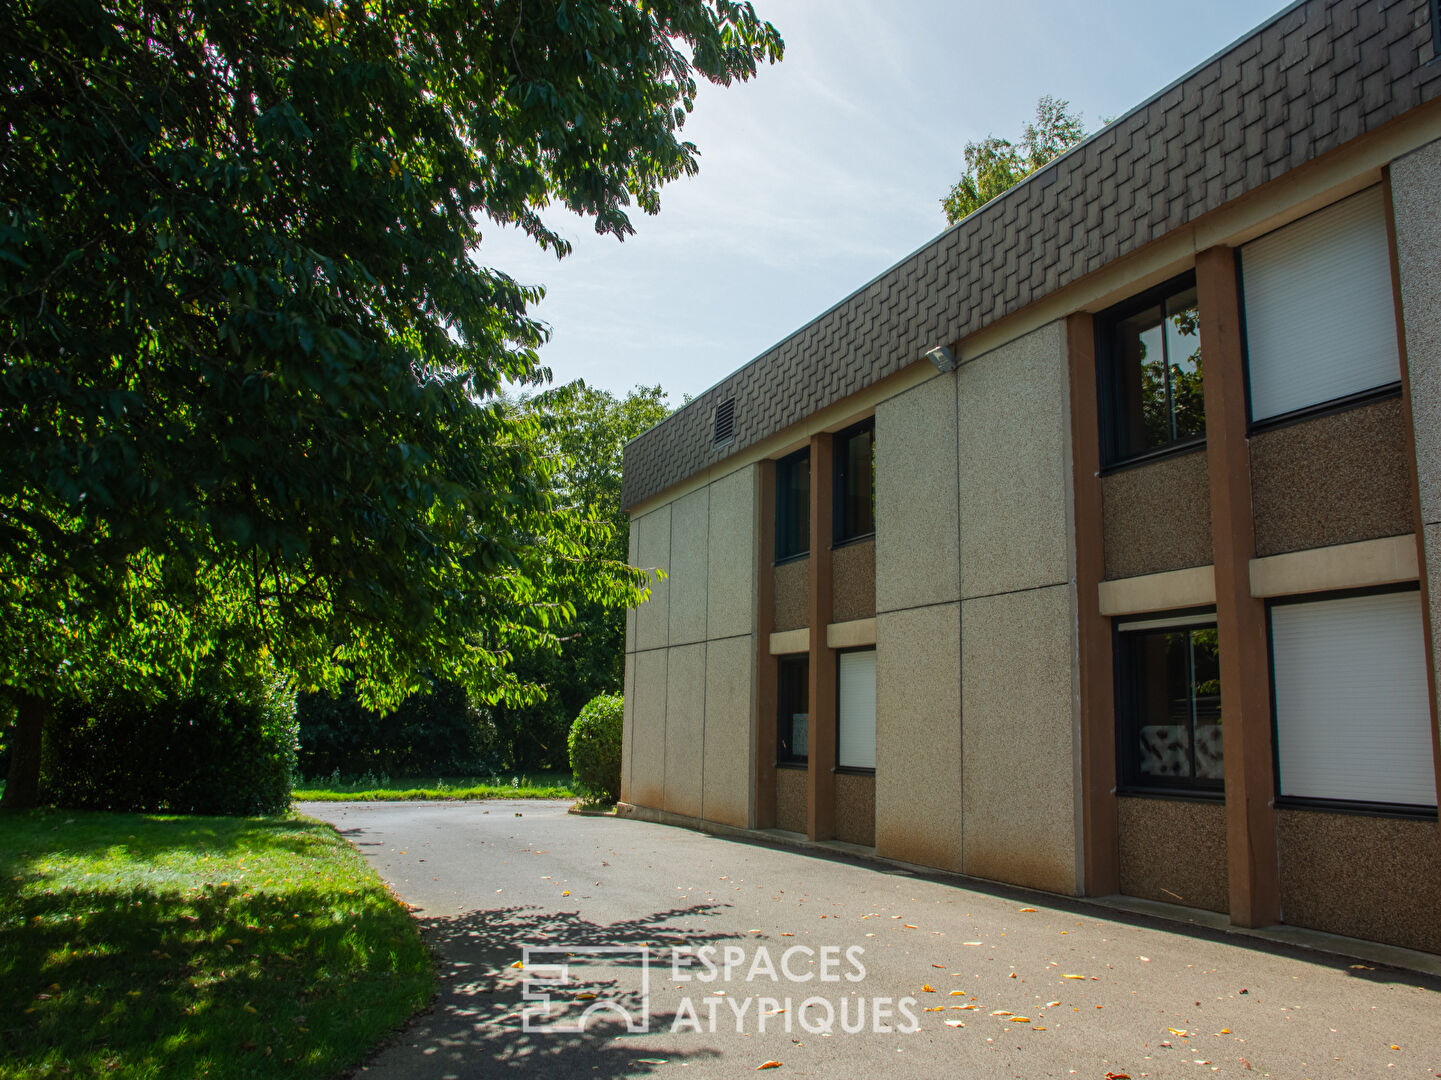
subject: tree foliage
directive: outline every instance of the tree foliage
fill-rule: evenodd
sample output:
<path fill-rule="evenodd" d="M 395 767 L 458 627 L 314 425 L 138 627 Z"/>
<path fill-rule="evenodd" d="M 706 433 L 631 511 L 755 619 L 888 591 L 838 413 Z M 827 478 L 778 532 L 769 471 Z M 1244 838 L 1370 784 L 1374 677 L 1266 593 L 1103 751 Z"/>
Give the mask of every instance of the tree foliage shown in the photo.
<path fill-rule="evenodd" d="M 1005 191 L 1086 137 L 1080 114 L 1069 113 L 1070 102 L 1047 95 L 1038 100 L 1034 122 L 1028 123 L 1017 144 L 990 134 L 979 143 L 967 143 L 964 153 L 966 167 L 964 173 L 941 202 L 948 223 L 954 224 Z"/>
<path fill-rule="evenodd" d="M 434 673 L 452 678 L 478 699 L 535 702 L 540 692 L 509 669 L 511 656 L 554 647 L 580 601 L 614 609 L 638 598 L 641 581 L 618 560 L 597 560 L 608 531 L 557 500 L 540 417 L 499 400 L 505 384 L 538 385 L 549 377 L 536 356 L 546 332 L 527 312 L 540 293 L 483 264 L 483 222 L 512 223 L 559 256 L 569 247 L 541 216 L 552 202 L 593 217 L 597 231 L 622 238 L 633 230 L 628 208 L 655 213 L 662 184 L 697 170 L 697 149 L 680 135 L 701 78 L 724 85 L 781 56 L 780 36 L 746 4 L 723 0 L 572 0 L 555 6 L 512 0 L 444 0 L 419 6 L 347 0 L 17 0 L 0 8 L 0 94 L 5 122 L 0 144 L 0 520 L 0 682 L 28 718 L 84 675 L 94 655 L 117 653 L 139 673 L 176 674 L 202 654 L 269 655 L 305 687 L 353 685 L 367 705 L 392 706 Z"/>

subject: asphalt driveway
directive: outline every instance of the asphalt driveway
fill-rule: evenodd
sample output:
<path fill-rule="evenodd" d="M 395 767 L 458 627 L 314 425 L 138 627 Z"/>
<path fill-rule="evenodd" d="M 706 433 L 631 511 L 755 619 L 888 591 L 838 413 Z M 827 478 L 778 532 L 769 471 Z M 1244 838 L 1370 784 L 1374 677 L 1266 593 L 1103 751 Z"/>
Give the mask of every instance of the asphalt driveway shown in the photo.
<path fill-rule="evenodd" d="M 335 824 L 410 905 L 443 958 L 440 999 L 359 1073 L 368 1078 L 739 1076 L 774 1061 L 776 1077 L 1117 1077 L 1433 1078 L 1441 1075 L 1441 979 L 1317 953 L 1122 915 L 1000 888 L 976 888 L 637 821 L 569 816 L 558 802 L 489 802 L 437 804 L 304 804 L 302 811 Z"/>

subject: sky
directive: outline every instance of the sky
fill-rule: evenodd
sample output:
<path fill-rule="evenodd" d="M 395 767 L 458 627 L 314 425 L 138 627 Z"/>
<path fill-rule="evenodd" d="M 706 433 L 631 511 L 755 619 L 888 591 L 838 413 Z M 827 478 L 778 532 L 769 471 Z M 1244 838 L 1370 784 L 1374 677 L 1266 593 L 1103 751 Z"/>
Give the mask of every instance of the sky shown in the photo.
<path fill-rule="evenodd" d="M 704 83 L 681 136 L 699 145 L 701 172 L 664 188 L 659 216 L 632 213 L 636 234 L 623 242 L 596 235 L 589 222 L 554 208 L 544 215 L 575 247 L 559 262 L 518 232 L 488 223 L 477 258 L 525 283 L 545 285 L 547 296 L 534 312 L 553 333 L 540 355 L 558 384 L 576 379 L 620 395 L 639 385 L 662 385 L 674 405 L 716 383 L 917 249 L 947 227 L 939 202 L 964 169 L 964 145 L 993 134 L 1015 140 L 1046 93 L 1069 101 L 1090 132 L 1139 104 L 1284 7 L 1278 0 L 1089 0 L 889 0 L 755 0 L 755 7 L 785 38 L 785 58 L 747 83 L 721 88 Z"/>

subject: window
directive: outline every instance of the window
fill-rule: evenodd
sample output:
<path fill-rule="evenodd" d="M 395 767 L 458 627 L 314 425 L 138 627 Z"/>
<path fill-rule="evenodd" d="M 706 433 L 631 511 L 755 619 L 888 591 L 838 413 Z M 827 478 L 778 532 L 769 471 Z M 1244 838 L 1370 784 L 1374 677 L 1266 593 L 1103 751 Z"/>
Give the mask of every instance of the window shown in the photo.
<path fill-rule="evenodd" d="M 1222 791 L 1224 778 L 1218 642 L 1213 614 L 1183 618 L 1172 618 L 1120 624 L 1117 635 L 1117 695 L 1120 781 L 1124 787 L 1141 790 L 1201 793 Z"/>
<path fill-rule="evenodd" d="M 1097 318 L 1097 362 L 1102 414 L 1103 463 L 1111 464 L 1202 439 L 1205 433 L 1201 346 L 1195 279 L 1193 272 L 1115 307 Z"/>
<path fill-rule="evenodd" d="M 835 440 L 834 542 L 838 544 L 874 534 L 874 420 L 869 419 L 836 435 Z"/>
<path fill-rule="evenodd" d="M 837 766 L 843 769 L 874 770 L 876 747 L 876 652 L 874 648 L 844 652 L 838 654 L 838 701 Z"/>
<path fill-rule="evenodd" d="M 777 762 L 803 764 L 808 761 L 808 699 L 809 659 L 807 653 L 780 657 L 778 663 L 778 695 Z"/>
<path fill-rule="evenodd" d="M 1383 804 L 1399 807 L 1436 807 L 1436 791 L 1420 592 L 1414 589 L 1272 604 L 1270 618 L 1279 797 L 1291 800 Z"/>
<path fill-rule="evenodd" d="M 775 558 L 777 562 L 807 554 L 809 547 L 810 511 L 810 459 L 808 450 L 802 450 L 776 462 L 776 527 Z"/>
<path fill-rule="evenodd" d="M 1384 198 L 1377 186 L 1259 238 L 1240 249 L 1251 419 L 1258 422 L 1384 388 L 1396 388 L 1400 375 Z"/>

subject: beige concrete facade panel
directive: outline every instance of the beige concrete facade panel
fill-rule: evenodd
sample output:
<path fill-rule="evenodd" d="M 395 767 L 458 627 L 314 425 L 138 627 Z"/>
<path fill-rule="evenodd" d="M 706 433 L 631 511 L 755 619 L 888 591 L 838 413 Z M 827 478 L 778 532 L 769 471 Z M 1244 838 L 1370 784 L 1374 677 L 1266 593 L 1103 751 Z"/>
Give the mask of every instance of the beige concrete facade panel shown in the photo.
<path fill-rule="evenodd" d="M 1228 911 L 1229 898 L 1226 842 L 1227 834 L 1224 803 L 1155 798 L 1125 797 L 1118 798 L 1121 892 L 1131 896 L 1221 912 Z"/>
<path fill-rule="evenodd" d="M 1211 565 L 1102 582 L 1098 586 L 1099 607 L 1102 615 L 1115 616 L 1174 610 L 1214 605 L 1216 599 L 1214 573 Z"/>
<path fill-rule="evenodd" d="M 1427 524 L 1441 522 L 1441 273 L 1441 206 L 1436 193 L 1441 190 L 1441 141 L 1435 141 L 1391 163 L 1390 174 L 1407 357 L 1416 445 L 1416 457 L 1422 517 Z"/>
<path fill-rule="evenodd" d="M 1285 923 L 1432 952 L 1441 952 L 1441 925 L 1434 900 L 1437 880 L 1441 880 L 1441 838 L 1436 821 L 1283 809 L 1278 814 L 1280 873 L 1283 916 Z"/>
<path fill-rule="evenodd" d="M 1204 448 L 1113 472 L 1102 478 L 1103 520 L 1106 578 L 1111 579 L 1134 577 L 1211 564 L 1212 560 L 1212 528 L 1207 458 Z"/>
<path fill-rule="evenodd" d="M 832 554 L 832 618 L 838 622 L 874 617 L 876 610 L 876 547 L 874 539 L 849 544 L 836 548 Z"/>
<path fill-rule="evenodd" d="M 706 637 L 713 640 L 753 633 L 756 618 L 757 500 L 758 465 L 749 465 L 710 484 L 709 577 Z"/>
<path fill-rule="evenodd" d="M 665 505 L 632 522 L 632 529 L 638 536 L 638 566 L 648 570 L 658 569 L 668 575 L 671 561 L 671 505 Z M 669 643 L 669 581 L 660 579 L 653 573 L 650 598 L 639 607 L 636 616 L 636 649 L 641 650 L 663 648 Z"/>
<path fill-rule="evenodd" d="M 884 613 L 877 616 L 877 750 L 875 839 L 877 854 L 954 871 L 962 870 L 962 848 L 961 621 L 960 603 L 952 603 Z"/>
<path fill-rule="evenodd" d="M 769 635 L 769 650 L 772 655 L 781 655 L 808 652 L 810 643 L 808 627 L 795 630 L 776 632 Z"/>
<path fill-rule="evenodd" d="M 632 701 L 631 772 L 629 803 L 663 809 L 666 757 L 667 658 L 669 650 L 655 649 L 637 653 L 634 662 L 635 672 L 634 687 L 630 696 Z"/>
<path fill-rule="evenodd" d="M 635 677 L 636 665 L 634 653 L 627 653 L 624 664 L 621 802 L 634 802 L 631 792 L 631 786 L 634 758 L 633 740 L 635 729 Z"/>
<path fill-rule="evenodd" d="M 803 558 L 781 564 L 762 572 L 771 572 L 774 576 L 774 628 L 778 631 L 798 629 L 807 626 L 809 603 L 809 558 Z"/>
<path fill-rule="evenodd" d="M 964 872 L 1068 895 L 1077 889 L 1076 808 L 1074 793 L 1076 620 L 1071 587 L 1063 585 L 962 601 L 961 699 L 964 807 Z"/>
<path fill-rule="evenodd" d="M 1411 532 L 1414 519 L 1402 400 L 1398 397 L 1254 434 L 1251 438 L 1252 490 L 1256 554 L 1260 557 Z"/>
<path fill-rule="evenodd" d="M 876 781 L 874 776 L 857 774 L 837 774 L 835 781 L 835 839 L 868 847 L 874 845 L 875 833 L 875 793 Z"/>
<path fill-rule="evenodd" d="M 708 643 L 706 652 L 704 752 L 701 817 L 707 820 L 740 827 L 748 827 L 751 801 L 753 730 L 753 694 L 755 651 L 751 637 L 734 637 Z"/>
<path fill-rule="evenodd" d="M 957 429 L 955 376 L 935 378 L 878 405 L 876 411 L 876 537 L 875 602 L 879 612 L 959 600 L 959 520 L 956 451 Z"/>
<path fill-rule="evenodd" d="M 699 644 L 668 648 L 663 810 L 695 817 L 701 816 L 707 664 L 707 644 Z"/>
<path fill-rule="evenodd" d="M 1070 434 L 1068 376 L 1062 323 L 1055 322 L 961 366 L 957 371 L 961 596 L 967 598 L 1053 584 L 1070 579 L 1068 516 Z"/>
<path fill-rule="evenodd" d="M 827 646 L 832 649 L 843 649 L 858 648 L 875 645 L 877 641 L 877 621 L 875 617 L 844 622 L 834 622 L 827 626 Z"/>
<path fill-rule="evenodd" d="M 1347 589 L 1369 588 L 1417 580 L 1419 571 L 1416 538 L 1409 534 L 1266 557 L 1250 562 L 1251 595 L 1258 597 L 1275 597 Z"/>
<path fill-rule="evenodd" d="M 708 486 L 671 503 L 671 551 L 668 590 L 669 622 L 669 644 L 673 646 L 705 641 L 707 629 L 710 490 Z"/>

